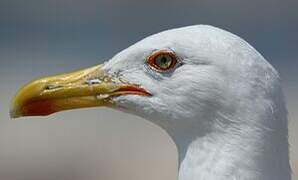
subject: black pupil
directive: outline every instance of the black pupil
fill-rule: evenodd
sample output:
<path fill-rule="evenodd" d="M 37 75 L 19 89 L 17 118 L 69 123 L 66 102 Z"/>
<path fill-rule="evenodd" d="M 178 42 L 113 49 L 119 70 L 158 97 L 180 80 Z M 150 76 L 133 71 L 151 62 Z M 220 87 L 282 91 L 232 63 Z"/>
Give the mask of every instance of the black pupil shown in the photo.
<path fill-rule="evenodd" d="M 162 55 L 157 58 L 157 62 L 156 62 L 159 67 L 160 65 L 160 67 L 165 69 L 170 67 L 171 63 L 171 57 L 170 57 L 166 55 Z"/>
<path fill-rule="evenodd" d="M 166 64 L 168 60 L 164 55 L 161 59 L 161 63 L 164 64 Z"/>

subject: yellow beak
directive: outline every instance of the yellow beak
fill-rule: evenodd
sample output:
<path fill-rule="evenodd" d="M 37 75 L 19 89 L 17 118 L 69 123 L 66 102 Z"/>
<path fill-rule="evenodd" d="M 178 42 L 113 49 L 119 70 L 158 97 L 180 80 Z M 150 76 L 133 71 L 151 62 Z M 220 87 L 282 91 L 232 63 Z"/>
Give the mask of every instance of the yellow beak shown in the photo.
<path fill-rule="evenodd" d="M 102 106 L 113 106 L 113 97 L 128 94 L 132 94 L 144 96 L 148 96 L 152 95 L 139 86 L 134 84 L 124 83 L 117 77 L 110 75 L 103 70 L 101 64 L 90 68 L 60 75 L 42 78 L 34 81 L 26 85 L 21 89 L 19 91 L 13 100 L 10 112 L 11 117 L 14 118 L 25 116 L 43 116 L 65 110 L 89 107 Z"/>

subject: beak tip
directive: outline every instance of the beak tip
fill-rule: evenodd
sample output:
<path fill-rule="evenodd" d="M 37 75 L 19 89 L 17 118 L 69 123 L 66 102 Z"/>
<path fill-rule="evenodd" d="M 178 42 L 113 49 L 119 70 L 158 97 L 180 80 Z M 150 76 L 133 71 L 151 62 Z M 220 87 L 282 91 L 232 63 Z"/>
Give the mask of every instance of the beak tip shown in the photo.
<path fill-rule="evenodd" d="M 15 119 L 19 117 L 15 115 L 16 114 L 10 113 L 10 119 L 14 120 Z"/>
<path fill-rule="evenodd" d="M 20 112 L 17 110 L 19 108 L 12 107 L 11 109 L 10 107 L 9 115 L 12 120 L 13 118 L 13 120 L 22 116 Z"/>

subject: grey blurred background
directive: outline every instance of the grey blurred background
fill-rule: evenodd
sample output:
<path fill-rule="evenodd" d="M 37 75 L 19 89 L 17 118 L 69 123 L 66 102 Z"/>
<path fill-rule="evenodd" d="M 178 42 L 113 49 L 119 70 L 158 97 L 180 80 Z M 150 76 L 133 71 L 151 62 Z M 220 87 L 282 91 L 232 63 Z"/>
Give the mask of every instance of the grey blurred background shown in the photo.
<path fill-rule="evenodd" d="M 281 73 L 289 110 L 291 157 L 294 179 L 298 179 L 298 142 L 297 138 L 298 122 L 298 80 L 297 75 L 298 59 L 298 0 L 224 0 L 220 1 L 212 0 L 166 0 L 162 1 L 154 0 L 147 1 L 141 0 L 83 0 L 0 0 L 0 7 L 0 161 L 0 180 L 112 180 L 172 180 L 176 178 L 176 161 L 177 157 L 175 147 L 170 138 L 159 128 L 140 118 L 105 108 L 98 108 L 79 110 L 59 113 L 45 118 L 26 118 L 16 121 L 11 121 L 8 115 L 11 98 L 23 84 L 37 77 L 78 69 L 101 63 L 111 57 L 116 53 L 137 41 L 147 36 L 166 29 L 196 24 L 209 24 L 223 28 L 236 34 L 245 39 L 264 55 L 267 60 Z"/>

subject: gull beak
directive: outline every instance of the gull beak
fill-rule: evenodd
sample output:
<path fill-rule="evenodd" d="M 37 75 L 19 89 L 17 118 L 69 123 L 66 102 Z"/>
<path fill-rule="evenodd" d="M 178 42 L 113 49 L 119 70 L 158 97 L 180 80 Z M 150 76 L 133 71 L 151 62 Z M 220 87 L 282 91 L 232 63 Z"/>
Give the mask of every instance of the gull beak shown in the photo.
<path fill-rule="evenodd" d="M 143 96 L 148 96 L 152 95 L 138 85 L 127 83 L 123 83 L 123 81 L 114 75 L 107 74 L 102 68 L 102 65 L 98 65 L 90 68 L 60 75 L 42 78 L 29 83 L 19 90 L 12 102 L 12 105 L 10 111 L 10 115 L 12 118 L 16 118 L 24 116 L 45 116 L 56 112 L 73 109 L 100 106 L 114 106 L 113 97 L 122 95 L 133 94 Z"/>

